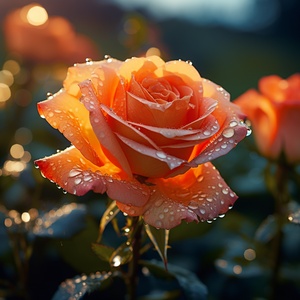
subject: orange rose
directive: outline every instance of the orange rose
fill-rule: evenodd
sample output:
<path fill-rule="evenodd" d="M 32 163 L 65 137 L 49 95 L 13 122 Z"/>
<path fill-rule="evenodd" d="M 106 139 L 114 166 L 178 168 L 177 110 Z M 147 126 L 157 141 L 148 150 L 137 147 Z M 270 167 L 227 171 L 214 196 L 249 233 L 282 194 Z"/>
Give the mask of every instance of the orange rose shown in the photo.
<path fill-rule="evenodd" d="M 296 74 L 285 80 L 275 75 L 262 78 L 259 83 L 260 94 L 254 90 L 249 90 L 238 98 L 235 102 L 247 115 L 252 123 L 254 136 L 260 153 L 270 159 L 277 159 L 283 154 L 288 163 L 294 163 L 300 162 L 300 140 L 299 136 L 300 120 L 300 74 Z"/>
<path fill-rule="evenodd" d="M 98 55 L 98 51 L 93 43 L 88 37 L 77 34 L 69 21 L 61 17 L 49 17 L 45 24 L 38 26 L 31 25 L 25 17 L 30 8 L 37 6 L 35 4 L 31 4 L 20 9 L 15 10 L 6 16 L 3 26 L 5 41 L 8 51 L 15 53 L 22 57 L 22 58 L 30 61 L 46 63 L 53 62 L 72 62 L 82 60 L 87 56 L 90 57 L 94 57 Z"/>
<path fill-rule="evenodd" d="M 98 193 L 107 193 L 109 197 L 116 200 L 120 209 L 131 216 L 143 215 L 145 222 L 156 227 L 169 229 L 177 225 L 184 219 L 188 222 L 195 220 L 211 220 L 225 213 L 235 201 L 237 197 L 228 187 L 215 168 L 209 161 L 226 153 L 247 135 L 247 127 L 242 120 L 243 116 L 238 107 L 229 101 L 229 95 L 224 89 L 209 81 L 201 78 L 195 68 L 189 63 L 181 61 L 171 61 L 166 63 L 158 56 L 143 58 L 132 58 L 124 62 L 109 58 L 102 61 L 76 65 L 70 68 L 62 90 L 47 100 L 38 104 L 39 113 L 55 128 L 62 132 L 73 145 L 69 148 L 52 156 L 35 161 L 43 175 L 58 184 L 65 190 L 73 194 L 82 195 L 91 190 Z"/>

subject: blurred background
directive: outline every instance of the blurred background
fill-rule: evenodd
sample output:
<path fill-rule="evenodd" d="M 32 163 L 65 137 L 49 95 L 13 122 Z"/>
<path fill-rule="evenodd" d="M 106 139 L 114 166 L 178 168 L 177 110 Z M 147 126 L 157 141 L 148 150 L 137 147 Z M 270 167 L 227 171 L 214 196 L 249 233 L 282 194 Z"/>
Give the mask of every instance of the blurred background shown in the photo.
<path fill-rule="evenodd" d="M 0 299 L 24 299 L 23 289 L 26 282 L 29 299 L 50 299 L 62 281 L 77 274 L 97 271 L 103 267 L 90 250 L 90 245 L 97 237 L 97 225 L 105 207 L 104 202 L 105 196 L 89 194 L 79 199 L 65 194 L 40 176 L 39 171 L 34 168 L 33 161 L 70 145 L 60 133 L 50 127 L 37 113 L 36 103 L 47 98 L 47 93 L 55 93 L 60 89 L 68 67 L 78 62 L 85 62 L 86 58 L 101 60 L 106 55 L 122 60 L 132 56 L 158 54 L 165 60 L 179 59 L 190 60 L 202 76 L 217 83 L 230 92 L 232 100 L 250 88 L 256 88 L 258 80 L 263 76 L 275 74 L 285 78 L 300 71 L 300 2 L 296 0 L 150 0 L 146 1 L 130 0 L 87 0 L 83 1 L 59 0 L 33 2 L 25 0 L 0 0 L 0 203 L 1 207 L 0 244 Z M 268 293 L 267 272 L 264 268 L 266 250 L 254 238 L 260 225 L 273 212 L 273 200 L 266 190 L 263 180 L 263 171 L 267 162 L 256 153 L 251 136 L 227 156 L 218 159 L 215 163 L 224 178 L 240 197 L 233 209 L 224 220 L 219 220 L 211 224 L 183 225 L 171 232 L 170 262 L 194 272 L 208 288 L 210 299 L 264 299 Z M 77 202 L 76 208 L 80 216 L 84 204 L 85 218 L 81 229 L 70 233 L 71 239 L 65 239 L 60 236 L 53 237 L 36 227 L 36 220 L 41 216 L 52 219 L 45 214 L 55 207 Z M 293 270 L 286 271 L 287 278 L 279 296 L 295 299 L 300 296 L 298 285 L 300 281 L 299 266 L 300 235 L 291 230 L 287 243 L 286 254 Z M 268 231 L 260 230 L 262 242 L 268 242 Z M 106 299 L 119 299 L 123 299 L 120 295 L 108 294 Z M 28 246 L 18 244 L 24 237 L 32 252 L 28 254 Z M 28 255 L 28 261 L 18 262 L 19 255 Z"/>

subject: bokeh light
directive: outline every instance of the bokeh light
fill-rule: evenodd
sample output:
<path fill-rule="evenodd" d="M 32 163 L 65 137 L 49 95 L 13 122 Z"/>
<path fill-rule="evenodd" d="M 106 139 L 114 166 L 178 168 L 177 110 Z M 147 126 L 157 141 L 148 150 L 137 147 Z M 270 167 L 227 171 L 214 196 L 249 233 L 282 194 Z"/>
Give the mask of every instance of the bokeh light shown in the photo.
<path fill-rule="evenodd" d="M 10 99 L 11 95 L 11 91 L 8 85 L 0 82 L 0 105 L 1 103 L 1 102 L 5 102 Z"/>
<path fill-rule="evenodd" d="M 30 143 L 32 140 L 32 134 L 31 130 L 25 127 L 20 127 L 22 128 L 17 129 L 14 136 L 16 142 L 22 145 L 26 145 Z"/>
<path fill-rule="evenodd" d="M 40 26 L 46 23 L 48 19 L 48 14 L 46 10 L 43 7 L 39 6 L 33 6 L 28 10 L 26 18 L 27 18 L 28 23 L 34 26 Z"/>
<path fill-rule="evenodd" d="M 11 72 L 14 76 L 18 74 L 19 73 L 21 68 L 18 62 L 14 60 L 7 60 L 3 65 L 3 70 L 7 70 Z"/>
<path fill-rule="evenodd" d="M 18 159 L 22 158 L 24 154 L 24 149 L 22 145 L 18 144 L 15 144 L 11 146 L 10 150 L 10 154 L 13 158 Z"/>

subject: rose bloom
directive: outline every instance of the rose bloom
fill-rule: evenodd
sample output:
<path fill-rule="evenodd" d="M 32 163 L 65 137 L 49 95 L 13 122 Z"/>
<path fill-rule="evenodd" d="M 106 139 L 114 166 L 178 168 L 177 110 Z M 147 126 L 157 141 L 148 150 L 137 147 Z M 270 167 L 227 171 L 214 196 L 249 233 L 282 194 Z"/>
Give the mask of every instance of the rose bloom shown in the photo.
<path fill-rule="evenodd" d="M 229 101 L 229 94 L 221 87 L 208 80 L 202 79 L 196 69 L 189 63 L 182 61 L 165 62 L 156 55 L 145 58 L 132 58 L 124 62 L 109 58 L 102 61 L 77 64 L 69 69 L 63 89 L 43 102 L 38 103 L 38 111 L 53 127 L 58 129 L 73 144 L 68 149 L 35 162 L 44 176 L 53 181 L 71 194 L 82 195 L 91 190 L 97 193 L 105 193 L 116 202 L 119 208 L 129 216 L 143 216 L 146 223 L 159 228 L 169 229 L 177 225 L 183 220 L 189 222 L 211 220 L 223 215 L 233 204 L 238 197 L 228 187 L 215 168 L 209 161 L 226 153 L 247 135 L 247 127 L 243 121 L 244 116 L 240 111 L 239 107 Z"/>
<path fill-rule="evenodd" d="M 6 47 L 8 51 L 18 55 L 23 59 L 34 62 L 46 63 L 59 62 L 70 63 L 76 61 L 82 60 L 86 57 L 95 57 L 98 55 L 98 51 L 92 41 L 88 37 L 76 33 L 75 30 L 69 21 L 62 17 L 57 16 L 49 17 L 45 24 L 38 26 L 31 25 L 22 15 L 28 11 L 33 5 L 29 5 L 16 10 L 7 15 L 3 23 L 3 29 Z"/>
<path fill-rule="evenodd" d="M 300 162 L 300 140 L 299 136 L 300 120 L 300 74 L 295 74 L 285 80 L 275 75 L 264 77 L 259 81 L 259 92 L 253 90 L 249 90 L 234 101 L 247 115 L 250 120 L 253 127 L 253 131 L 258 149 L 262 155 L 272 160 L 277 160 L 283 155 L 288 163 L 295 163 Z"/>

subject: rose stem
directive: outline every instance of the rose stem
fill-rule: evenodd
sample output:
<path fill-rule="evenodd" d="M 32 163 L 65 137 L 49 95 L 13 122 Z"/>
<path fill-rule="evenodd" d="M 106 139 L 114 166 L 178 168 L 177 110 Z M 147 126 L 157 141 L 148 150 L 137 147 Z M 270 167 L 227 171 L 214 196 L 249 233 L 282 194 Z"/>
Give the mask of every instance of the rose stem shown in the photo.
<path fill-rule="evenodd" d="M 270 299 L 275 300 L 278 296 L 278 290 L 280 278 L 280 272 L 282 256 L 282 244 L 284 236 L 283 232 L 283 228 L 285 223 L 287 219 L 287 204 L 289 200 L 288 181 L 288 165 L 283 163 L 279 162 L 276 169 L 275 178 L 275 186 L 274 190 L 275 204 L 275 215 L 277 218 L 276 228 L 276 232 L 274 237 L 272 249 L 273 254 L 272 261 L 271 287 L 271 292 Z"/>
<path fill-rule="evenodd" d="M 134 235 L 131 240 L 132 252 L 133 256 L 131 261 L 129 263 L 128 273 L 127 280 L 127 284 L 129 296 L 129 300 L 136 300 L 137 298 L 136 292 L 138 280 L 138 262 L 140 255 L 140 251 L 142 235 L 142 227 L 143 229 L 142 223 L 139 218 L 140 217 L 133 217 L 132 220 L 132 231 Z"/>

